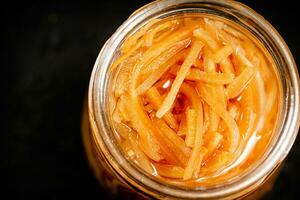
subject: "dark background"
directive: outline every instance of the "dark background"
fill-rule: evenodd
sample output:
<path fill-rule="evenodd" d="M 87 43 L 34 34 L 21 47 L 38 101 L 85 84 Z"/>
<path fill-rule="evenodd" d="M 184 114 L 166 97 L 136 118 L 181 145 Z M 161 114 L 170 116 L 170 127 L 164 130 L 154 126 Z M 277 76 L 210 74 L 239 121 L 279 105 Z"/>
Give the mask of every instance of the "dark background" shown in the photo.
<path fill-rule="evenodd" d="M 93 197 L 109 199 L 108 192 L 100 188 L 89 169 L 85 156 L 80 131 L 80 121 L 82 105 L 87 89 L 91 70 L 101 46 L 120 24 L 136 9 L 150 1 L 132 0 L 99 0 L 97 5 L 84 0 L 79 3 L 71 2 L 53 1 L 49 2 L 43 1 L 33 3 L 27 2 L 22 4 L 14 2 L 8 5 L 1 5 L 1 26 L 2 44 L 0 81 L 1 89 L 1 119 L 2 125 L 0 150 L 1 154 L 1 191 L 0 195 L 6 199 L 70 199 L 79 197 L 89 199 Z M 297 63 L 299 63 L 300 33 L 298 26 L 299 12 L 297 8 L 297 1 L 248 0 L 243 2 L 253 8 L 271 22 L 284 38 L 291 50 Z M 298 139 L 289 155 L 286 163 L 272 192 L 267 195 L 264 199 L 295 199 L 300 198 L 300 171 L 300 144 Z"/>

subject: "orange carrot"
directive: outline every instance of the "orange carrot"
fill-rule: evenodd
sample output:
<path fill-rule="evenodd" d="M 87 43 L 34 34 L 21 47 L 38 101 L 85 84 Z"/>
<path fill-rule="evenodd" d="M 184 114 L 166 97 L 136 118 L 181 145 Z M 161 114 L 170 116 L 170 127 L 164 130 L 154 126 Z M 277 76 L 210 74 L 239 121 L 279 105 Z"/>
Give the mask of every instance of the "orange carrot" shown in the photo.
<path fill-rule="evenodd" d="M 179 71 L 173 83 L 170 91 L 168 94 L 159 110 L 157 111 L 156 116 L 160 118 L 167 113 L 172 106 L 178 92 L 182 83 L 187 75 L 192 64 L 197 57 L 199 53 L 203 46 L 203 43 L 199 42 L 200 41 L 195 41 L 192 45 L 191 49 Z"/>

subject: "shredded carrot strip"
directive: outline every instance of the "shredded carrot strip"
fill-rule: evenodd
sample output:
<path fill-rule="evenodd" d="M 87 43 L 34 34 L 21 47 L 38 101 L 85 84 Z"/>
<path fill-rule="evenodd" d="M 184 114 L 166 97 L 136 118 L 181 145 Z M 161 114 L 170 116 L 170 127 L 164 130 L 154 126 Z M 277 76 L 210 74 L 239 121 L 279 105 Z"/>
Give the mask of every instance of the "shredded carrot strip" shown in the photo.
<path fill-rule="evenodd" d="M 227 107 L 227 100 L 228 100 L 225 93 L 225 89 L 224 86 L 219 86 L 217 87 L 216 88 L 216 92 L 217 98 L 221 104 L 224 109 L 228 108 Z"/>
<path fill-rule="evenodd" d="M 222 169 L 222 167 L 226 166 L 226 162 L 227 164 L 229 160 L 230 161 L 233 156 L 233 154 L 229 152 L 225 151 L 218 151 L 215 155 L 209 162 L 209 163 L 206 165 L 210 167 L 204 168 L 202 169 L 202 173 L 204 173 L 208 171 L 213 172 L 219 170 L 217 169 Z"/>
<path fill-rule="evenodd" d="M 145 40 L 145 38 L 141 38 L 136 44 L 123 54 L 115 61 L 113 65 L 112 65 L 110 70 L 114 70 L 115 68 L 129 57 L 132 56 L 132 55 L 135 51 L 141 47 Z"/>
<path fill-rule="evenodd" d="M 217 131 L 219 125 L 220 119 L 218 115 L 211 109 L 210 108 L 205 112 L 207 112 L 206 115 L 208 116 L 209 122 L 208 130 L 211 131 Z M 209 54 L 204 58 L 205 60 L 205 70 L 209 73 L 214 73 L 216 72 L 215 63 L 211 57 L 210 58 L 211 53 L 207 53 Z M 221 86 L 223 85 L 215 87 L 214 85 L 212 88 L 212 92 L 216 95 L 214 96 L 218 97 L 221 102 L 225 100 L 223 100 L 222 91 L 219 89 L 224 86 Z M 229 74 L 231 75 L 230 79 L 233 79 L 229 81 L 232 82 L 234 77 L 234 75 L 233 74 Z M 221 84 L 225 84 L 229 82 L 224 82 Z M 215 82 L 217 82 L 216 80 Z"/>
<path fill-rule="evenodd" d="M 200 109 L 200 104 L 201 102 L 199 100 L 199 96 L 197 92 L 193 87 L 186 83 L 184 83 L 181 85 L 180 92 L 182 93 L 191 101 L 192 107 L 192 108 L 196 110 Z M 197 110 L 196 112 L 198 112 Z"/>
<path fill-rule="evenodd" d="M 186 113 L 187 129 L 187 134 L 185 140 L 186 145 L 190 147 L 192 147 L 194 146 L 196 131 L 196 111 L 192 109 L 187 109 Z"/>
<path fill-rule="evenodd" d="M 264 83 L 260 74 L 261 73 L 256 73 L 256 74 L 254 78 L 250 83 L 251 86 L 254 94 L 256 94 L 256 99 L 255 103 L 259 104 L 258 105 L 257 112 L 259 114 L 263 114 L 265 110 L 266 100 L 267 96 L 266 95 L 265 86 L 264 88 Z"/>
<path fill-rule="evenodd" d="M 249 57 L 249 62 L 250 60 L 252 64 L 254 64 L 253 59 L 255 57 L 256 51 L 257 53 L 256 46 L 248 39 L 244 40 L 243 43 L 242 41 L 240 45 L 242 48 L 245 56 L 246 54 L 248 59 Z M 257 61 L 259 61 L 258 59 Z"/>
<path fill-rule="evenodd" d="M 206 72 L 195 68 L 192 68 L 188 73 L 185 79 L 188 80 L 195 81 L 199 81 L 215 85 L 220 85 L 229 84 L 233 82 L 234 80 L 234 74 L 228 73 L 207 72 Z M 178 73 L 176 69 L 177 68 L 172 68 L 170 71 L 171 74 L 175 75 Z"/>
<path fill-rule="evenodd" d="M 272 87 L 271 85 L 271 89 L 270 87 L 266 96 L 267 98 L 266 102 L 265 115 L 265 123 L 271 122 L 271 124 L 274 124 L 275 119 L 274 117 L 278 111 L 279 104 L 277 99 L 276 96 L 279 95 L 277 90 L 278 90 L 277 86 L 276 85 L 275 80 Z M 272 99 L 273 98 L 275 99 Z M 272 106 L 274 107 L 271 107 Z"/>
<path fill-rule="evenodd" d="M 184 160 L 187 160 L 190 155 L 191 151 L 190 150 L 185 144 L 184 140 L 180 137 L 163 121 L 157 118 L 154 118 L 153 121 L 156 125 L 163 133 L 174 145 L 175 148 L 177 148 L 177 151 L 181 153 L 180 154 L 176 156 L 183 154 L 182 156 Z"/>
<path fill-rule="evenodd" d="M 154 124 L 154 129 L 155 127 L 156 131 L 154 131 L 154 137 L 158 139 L 157 140 L 159 143 L 162 155 L 163 155 L 164 159 L 165 160 L 170 164 L 178 165 L 181 166 L 185 166 L 186 164 L 186 159 L 184 155 L 183 155 L 169 138 L 167 138 L 162 130 Z"/>
<path fill-rule="evenodd" d="M 174 29 L 171 27 L 177 23 L 176 19 L 175 21 L 172 21 L 166 22 L 157 26 L 154 28 L 150 30 L 151 31 L 147 33 L 145 37 L 145 46 L 149 46 L 148 47 L 152 45 L 156 34 L 160 32 L 160 31 L 164 31 L 166 29 Z"/>
<path fill-rule="evenodd" d="M 178 166 L 162 164 L 158 163 L 154 163 L 155 168 L 156 168 L 159 175 L 164 177 L 171 178 L 182 178 L 184 173 L 184 168 Z"/>
<path fill-rule="evenodd" d="M 160 20 L 154 19 L 156 20 L 153 20 L 147 24 L 135 33 L 128 38 L 127 38 L 125 43 L 123 44 L 121 48 L 122 52 L 127 52 L 131 50 L 129 49 L 131 49 L 133 45 L 135 45 L 137 40 L 144 36 L 146 32 L 147 32 L 149 28 L 159 21 Z"/>
<path fill-rule="evenodd" d="M 193 35 L 198 39 L 202 41 L 207 45 L 213 50 L 216 50 L 218 47 L 218 45 L 216 41 L 212 38 L 208 32 L 207 32 L 202 28 L 196 28 L 198 29 L 194 30 Z"/>
<path fill-rule="evenodd" d="M 232 117 L 233 118 L 236 120 L 238 119 L 239 115 L 239 109 L 238 111 L 239 108 L 235 105 L 233 104 L 228 106 L 228 110 L 230 114 Z"/>
<path fill-rule="evenodd" d="M 185 169 L 183 177 L 183 180 L 188 180 L 192 178 L 198 178 L 199 176 L 200 169 L 201 167 L 201 163 L 203 159 L 207 152 L 207 150 L 206 148 L 201 146 L 199 148 L 198 146 L 193 148 L 192 154 L 189 160 L 186 168 Z"/>
<path fill-rule="evenodd" d="M 268 66 L 267 62 L 264 55 L 262 53 L 258 52 L 257 53 L 256 51 L 255 56 L 252 60 L 253 63 L 255 63 L 255 61 L 253 61 L 253 59 L 258 59 L 257 63 L 254 65 L 258 67 L 261 75 L 265 83 L 266 82 L 268 81 L 273 78 L 270 77 L 272 77 L 272 73 L 270 69 L 270 66 Z"/>
<path fill-rule="evenodd" d="M 272 109 L 274 106 L 276 100 L 277 90 L 276 84 L 275 81 L 272 85 L 271 83 L 271 88 L 269 90 L 267 97 L 266 105 L 265 110 L 265 115 L 269 115 L 272 110 Z"/>
<path fill-rule="evenodd" d="M 224 58 L 226 59 L 221 60 L 219 64 L 222 71 L 222 72 L 227 73 L 233 73 L 235 72 L 232 64 L 229 60 L 228 58 Z"/>
<path fill-rule="evenodd" d="M 165 31 L 157 36 L 156 39 L 155 37 L 153 42 L 156 42 L 154 43 L 159 42 L 160 42 L 170 35 L 172 34 L 172 32 L 176 31 L 176 27 L 173 27 L 175 28 Z"/>
<path fill-rule="evenodd" d="M 194 67 L 198 69 L 203 70 L 203 60 L 198 58 L 198 60 L 197 58 L 193 64 L 193 68 Z M 199 57 L 201 58 L 202 56 L 200 51 Z"/>
<path fill-rule="evenodd" d="M 212 55 L 212 60 L 213 58 L 214 62 L 219 63 L 223 60 L 225 59 L 233 53 L 233 50 L 231 46 L 223 46 Z"/>
<path fill-rule="evenodd" d="M 146 94 L 149 99 L 151 104 L 153 104 L 153 105 L 156 111 L 159 108 L 162 103 L 163 100 L 161 96 L 155 86 L 153 86 L 153 87 L 149 89 L 146 93 Z M 162 116 L 164 117 L 162 118 L 167 122 L 169 126 L 175 130 L 179 129 L 178 128 L 178 125 L 176 120 L 172 113 L 170 112 L 169 112 L 165 114 L 167 115 Z"/>
<path fill-rule="evenodd" d="M 163 65 L 167 63 L 172 61 L 175 57 L 175 59 L 178 58 L 178 59 L 183 58 L 184 54 L 184 49 L 190 45 L 191 40 L 191 39 L 189 38 L 179 41 L 169 48 L 164 52 L 163 52 L 153 60 L 153 62 L 143 68 L 142 75 L 147 76 L 147 77 L 152 73 L 157 70 Z M 177 57 L 179 52 L 183 53 L 182 54 L 182 57 Z"/>
<path fill-rule="evenodd" d="M 212 60 L 211 55 L 212 54 L 211 51 L 210 51 L 206 48 L 205 47 L 204 62 L 203 60 L 204 64 L 204 71 L 209 72 L 215 72 L 216 70 L 216 66 L 214 61 Z"/>
<path fill-rule="evenodd" d="M 205 18 L 204 21 L 204 28 L 210 35 L 215 41 L 219 42 L 219 33 L 221 29 L 219 28 L 221 27 L 217 27 L 215 23 L 213 22 L 214 21 L 207 18 Z"/>
<path fill-rule="evenodd" d="M 224 28 L 224 32 L 225 31 L 230 34 L 238 38 L 240 38 L 244 40 L 245 39 L 247 38 L 240 32 L 239 31 L 232 28 L 228 26 L 225 26 Z"/>
<path fill-rule="evenodd" d="M 152 133 L 153 127 L 151 126 L 151 122 L 148 116 L 144 111 L 141 104 L 139 97 L 136 94 L 134 85 L 136 85 L 135 81 L 136 82 L 138 78 L 139 70 L 134 70 L 132 73 L 132 79 L 129 86 L 130 86 L 130 97 L 129 102 L 132 102 L 128 105 L 129 109 L 128 110 L 130 114 L 130 117 L 132 126 L 137 132 L 140 135 L 141 147 L 145 153 L 146 154 L 153 160 L 156 161 L 162 160 L 163 156 L 161 154 L 161 148 L 158 140 L 157 142 L 157 138 L 154 137 L 153 131 Z M 143 65 L 139 65 L 140 68 Z"/>
<path fill-rule="evenodd" d="M 122 118 L 121 122 L 122 121 L 126 122 L 130 121 L 130 117 L 128 113 L 128 111 L 126 107 L 126 106 L 128 103 L 126 102 L 128 98 L 128 97 L 125 96 L 127 95 L 122 95 L 119 99 L 116 106 L 116 110 L 118 110 L 119 111 Z"/>
<path fill-rule="evenodd" d="M 241 44 L 240 40 L 233 36 L 229 34 L 225 31 L 223 30 L 219 30 L 218 35 L 219 39 L 221 40 L 223 44 L 225 44 L 233 46 L 237 46 Z"/>
<path fill-rule="evenodd" d="M 215 131 L 213 132 L 209 132 L 205 134 L 204 138 L 204 142 L 207 149 L 208 150 L 206 156 L 205 154 L 205 158 L 206 158 L 212 155 L 218 148 L 221 144 L 222 138 L 223 140 L 223 135 L 222 135 L 219 133 Z"/>
<path fill-rule="evenodd" d="M 118 138 L 122 141 L 126 140 L 128 138 L 128 134 L 132 131 L 133 131 L 130 126 L 129 126 L 124 123 L 114 123 L 115 128 L 118 135 L 118 137 L 122 137 L 120 138 Z"/>
<path fill-rule="evenodd" d="M 177 42 L 187 38 L 191 31 L 187 30 L 178 30 L 178 31 L 174 33 L 164 40 L 159 43 L 155 44 L 145 52 L 136 64 L 132 72 L 130 88 L 131 94 L 138 95 L 136 92 L 136 88 L 140 77 L 141 72 L 146 66 L 153 65 L 153 62 L 158 63 L 159 62 L 153 58 L 156 58 L 164 52 L 168 50 L 170 48 L 174 46 Z M 159 66 L 161 64 L 159 63 L 155 65 Z"/>
<path fill-rule="evenodd" d="M 191 174 L 193 178 L 198 178 L 200 170 L 202 160 L 207 152 L 207 149 L 203 147 L 202 146 L 203 135 L 204 131 L 203 120 L 203 112 L 202 103 L 199 103 L 196 115 L 196 131 L 195 138 L 194 147 L 192 151 L 192 155 L 191 155 L 187 166 L 185 170 L 184 179 L 186 180 L 191 178 Z"/>
<path fill-rule="evenodd" d="M 228 33 L 225 30 L 229 27 L 224 24 L 224 23 L 213 20 L 207 19 L 208 18 L 204 19 L 207 30 L 213 35 L 214 35 L 217 40 L 221 42 L 220 43 L 228 45 L 236 45 L 240 44 L 240 40 L 233 35 Z"/>
<path fill-rule="evenodd" d="M 197 87 L 200 93 L 202 99 L 212 108 L 214 112 L 220 116 L 224 121 L 226 123 L 230 133 L 229 137 L 230 145 L 228 151 L 230 152 L 234 152 L 237 148 L 239 144 L 240 136 L 239 129 L 235 121 L 231 116 L 224 108 L 221 103 L 217 102 L 212 92 L 211 91 L 210 87 L 204 84 L 198 84 Z"/>
<path fill-rule="evenodd" d="M 150 113 L 155 110 L 153 107 L 153 105 L 149 103 L 150 104 L 148 104 L 144 106 L 144 110 L 148 113 Z"/>
<path fill-rule="evenodd" d="M 234 98 L 238 96 L 249 83 L 254 76 L 256 71 L 254 68 L 246 68 L 231 84 L 227 86 L 226 90 L 228 98 Z"/>
<path fill-rule="evenodd" d="M 202 161 L 207 153 L 208 150 L 205 147 L 201 146 L 199 152 L 198 149 L 194 149 L 196 150 L 193 152 L 198 152 L 198 153 L 198 157 L 197 155 L 195 159 L 194 166 L 195 164 L 194 169 L 195 167 L 193 174 L 192 178 L 193 177 L 195 179 L 199 178 L 201 167 L 201 165 Z M 188 179 L 188 176 L 185 177 Z M 197 153 L 195 153 L 195 155 L 197 154 Z M 192 159 L 192 156 L 191 157 Z"/>
<path fill-rule="evenodd" d="M 217 131 L 218 129 L 219 124 L 220 120 L 220 118 L 211 108 L 209 111 L 209 118 L 210 122 L 209 129 L 207 130 L 212 131 Z"/>
<path fill-rule="evenodd" d="M 170 134 L 170 128 L 169 131 L 163 130 L 161 126 L 160 128 L 160 122 L 153 120 L 154 124 L 154 126 L 156 129 L 156 134 L 160 141 L 161 148 L 166 157 L 165 156 L 165 160 L 167 160 L 169 164 L 173 164 L 181 166 L 185 167 L 184 166 L 186 165 L 188 158 L 186 152 L 187 154 L 187 148 L 186 150 L 184 145 L 183 147 L 180 142 L 179 144 L 178 141 L 179 140 L 173 141 L 170 139 L 175 137 L 174 136 Z M 183 153 L 183 148 L 185 149 L 184 151 Z"/>
<path fill-rule="evenodd" d="M 252 132 L 250 132 L 254 124 L 255 114 L 253 110 L 254 105 L 253 104 L 254 100 L 253 96 L 253 92 L 251 87 L 248 87 L 242 92 L 241 97 L 242 97 L 240 102 L 241 106 L 242 113 L 242 118 L 240 121 L 239 125 L 241 132 L 244 136 L 244 138 L 248 139 L 248 138 L 251 133 Z"/>
<path fill-rule="evenodd" d="M 130 141 L 131 146 L 133 149 L 135 156 L 136 154 L 135 158 L 142 168 L 143 169 L 147 172 L 151 174 L 155 173 L 154 172 L 154 169 L 148 158 L 142 151 L 139 146 L 138 141 L 137 135 L 135 133 L 131 132 L 129 132 L 128 137 L 129 143 Z"/>
<path fill-rule="evenodd" d="M 229 84 L 233 82 L 234 80 L 234 74 L 224 73 L 208 72 L 204 72 L 200 70 L 196 69 L 190 69 L 190 70 L 187 76 L 186 77 L 187 80 L 199 81 L 212 84 L 221 84 L 221 85 L 225 84 Z"/>
<path fill-rule="evenodd" d="M 118 72 L 116 76 L 116 80 L 115 81 L 123 84 L 116 84 L 114 90 L 114 94 L 116 98 L 120 97 L 122 95 L 126 92 L 128 91 L 130 77 L 131 71 L 135 63 L 134 64 L 134 59 L 138 58 L 135 56 L 131 58 L 127 58 L 124 62 L 122 62 Z"/>
<path fill-rule="evenodd" d="M 180 29 L 173 33 L 167 38 L 158 43 L 155 44 L 145 52 L 140 60 L 141 60 L 146 67 L 148 63 L 146 62 L 160 55 L 164 52 L 168 50 L 169 48 L 173 46 L 178 42 L 185 39 L 188 39 L 191 32 L 190 30 L 182 30 Z"/>
<path fill-rule="evenodd" d="M 203 43 L 196 40 L 192 45 L 191 49 L 180 69 L 173 83 L 170 91 L 167 96 L 163 102 L 163 103 L 159 110 L 157 111 L 156 116 L 160 118 L 168 112 L 172 106 L 178 92 L 181 86 L 181 85 L 189 71 L 190 68 L 192 64 L 197 57 L 199 53 L 203 46 Z"/>
<path fill-rule="evenodd" d="M 167 51 L 161 55 L 159 59 L 157 59 L 157 62 L 155 62 L 144 70 L 145 72 L 142 73 L 147 74 L 147 69 L 150 69 L 152 72 L 148 78 L 136 89 L 138 94 L 142 94 L 153 85 L 156 81 L 160 79 L 163 74 L 173 65 L 178 61 L 178 60 L 183 58 L 183 55 L 179 54 L 178 53 L 188 44 L 190 40 L 185 40 L 178 42 L 177 45 L 176 45 L 172 47 Z M 174 55 L 177 54 L 176 56 Z"/>
<path fill-rule="evenodd" d="M 179 127 L 177 134 L 177 135 L 181 136 L 185 136 L 187 133 L 187 123 L 185 115 L 184 114 L 181 118 L 180 124 Z"/>
<path fill-rule="evenodd" d="M 210 113 L 209 115 L 210 111 L 210 108 L 207 103 L 203 102 L 203 110 L 204 120 L 204 124 L 205 132 L 207 132 L 210 125 L 210 115 L 209 117 Z"/>
<path fill-rule="evenodd" d="M 197 93 L 194 88 L 185 83 L 183 83 L 180 89 L 180 93 L 181 91 L 192 103 L 192 108 L 195 109 L 196 113 L 196 130 L 193 149 L 186 168 L 185 169 L 184 178 L 182 179 L 186 180 L 190 179 L 193 177 L 198 176 L 198 170 L 200 170 L 201 161 L 204 156 L 206 152 L 206 148 L 202 147 L 202 139 L 204 131 L 203 120 L 203 110 L 201 101 L 199 101 L 199 97 Z M 201 157 L 196 157 L 199 156 Z"/>
<path fill-rule="evenodd" d="M 234 53 L 239 61 L 244 65 L 249 68 L 253 68 L 254 67 L 253 65 L 247 57 L 242 53 L 242 49 L 240 47 L 236 47 Z"/>
<path fill-rule="evenodd" d="M 155 161 L 159 161 L 163 159 L 164 158 L 161 154 L 161 150 L 158 139 L 154 137 L 152 130 L 150 119 L 148 117 L 144 112 L 141 107 L 140 103 L 138 103 L 134 105 L 129 104 L 128 106 L 131 107 L 127 110 L 129 110 L 132 126 L 138 133 L 140 136 L 141 147 L 144 152 L 153 160 Z M 135 109 L 135 112 L 133 112 L 133 109 Z"/>

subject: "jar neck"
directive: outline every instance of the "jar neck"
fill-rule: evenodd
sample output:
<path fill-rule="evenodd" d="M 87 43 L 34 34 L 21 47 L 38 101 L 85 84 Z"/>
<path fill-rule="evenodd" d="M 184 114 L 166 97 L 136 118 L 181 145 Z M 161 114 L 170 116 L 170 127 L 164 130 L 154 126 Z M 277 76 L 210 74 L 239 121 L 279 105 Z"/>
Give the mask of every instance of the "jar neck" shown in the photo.
<path fill-rule="evenodd" d="M 119 176 L 129 185 L 138 190 L 156 197 L 162 195 L 170 197 L 179 198 L 235 198 L 245 194 L 255 189 L 278 165 L 285 158 L 291 147 L 296 137 L 299 126 L 299 79 L 296 66 L 292 56 L 286 44 L 277 32 L 266 20 L 249 8 L 235 1 L 203 0 L 158 0 L 147 5 L 132 14 L 130 18 L 122 24 L 119 28 L 105 44 L 100 52 L 95 64 L 90 82 L 89 97 L 89 113 L 90 120 L 96 131 L 96 141 L 99 145 L 99 149 L 104 155 L 111 166 Z M 274 59 L 279 72 L 282 83 L 284 100 L 282 122 L 275 140 L 266 153 L 267 155 L 254 167 L 236 179 L 214 188 L 198 188 L 190 190 L 160 183 L 157 179 L 146 174 L 126 159 L 114 138 L 114 131 L 108 109 L 109 84 L 111 80 L 112 71 L 110 71 L 109 67 L 117 55 L 118 49 L 126 37 L 137 30 L 150 20 L 156 18 L 163 18 L 183 13 L 193 13 L 213 15 L 219 16 L 234 22 L 252 33 L 266 48 Z"/>

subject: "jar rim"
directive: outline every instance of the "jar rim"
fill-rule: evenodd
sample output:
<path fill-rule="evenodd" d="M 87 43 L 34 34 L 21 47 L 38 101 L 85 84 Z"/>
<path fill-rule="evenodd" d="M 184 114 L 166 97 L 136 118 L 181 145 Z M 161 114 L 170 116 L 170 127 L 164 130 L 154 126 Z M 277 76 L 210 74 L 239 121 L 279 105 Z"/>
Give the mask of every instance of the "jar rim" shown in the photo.
<path fill-rule="evenodd" d="M 211 198 L 222 197 L 232 195 L 241 190 L 250 191 L 254 188 L 257 182 L 262 181 L 277 167 L 278 163 L 282 162 L 286 157 L 292 146 L 296 138 L 300 123 L 300 109 L 299 105 L 300 83 L 296 65 L 292 55 L 289 49 L 275 28 L 260 15 L 250 8 L 239 2 L 228 0 L 221 1 L 217 0 L 157 0 L 142 7 L 136 11 L 124 22 L 104 45 L 101 50 L 98 56 L 94 66 L 90 81 L 89 92 L 89 99 L 90 123 L 94 124 L 98 130 L 101 130 L 102 134 L 95 134 L 99 146 L 104 155 L 110 158 L 110 163 L 123 180 L 128 184 L 139 189 L 141 191 L 155 195 L 155 192 L 163 192 L 163 195 L 173 196 L 181 198 Z M 282 126 L 279 130 L 280 134 L 268 157 L 262 161 L 261 165 L 257 167 L 241 179 L 228 185 L 222 185 L 222 186 L 206 190 L 199 190 L 185 189 L 162 184 L 145 174 L 138 171 L 123 157 L 118 152 L 108 136 L 112 129 L 109 124 L 106 110 L 107 104 L 105 103 L 107 98 L 104 94 L 108 83 L 106 75 L 114 54 L 120 44 L 130 31 L 140 23 L 160 12 L 163 12 L 168 7 L 177 6 L 181 4 L 199 4 L 216 5 L 237 13 L 251 20 L 267 35 L 282 58 L 280 59 L 283 69 L 287 73 L 286 82 L 286 94 L 284 94 L 285 113 L 282 119 Z"/>

